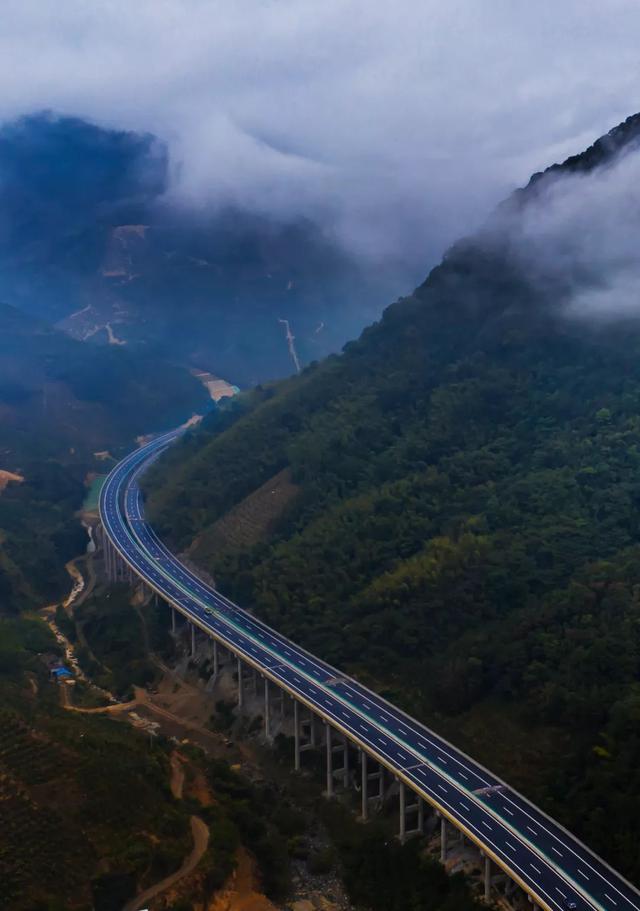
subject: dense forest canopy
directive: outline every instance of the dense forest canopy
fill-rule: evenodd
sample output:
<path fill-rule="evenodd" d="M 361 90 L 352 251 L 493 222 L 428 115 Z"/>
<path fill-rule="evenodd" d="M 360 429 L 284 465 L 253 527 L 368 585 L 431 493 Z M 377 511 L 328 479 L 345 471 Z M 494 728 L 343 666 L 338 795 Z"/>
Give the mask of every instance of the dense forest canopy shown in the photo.
<path fill-rule="evenodd" d="M 636 277 L 624 255 L 603 243 L 619 219 L 631 231 L 622 195 L 610 194 L 621 211 L 602 212 L 601 181 L 622 181 L 636 163 L 640 118 L 636 115 L 582 154 L 538 176 L 499 209 L 480 233 L 457 244 L 414 294 L 396 303 L 342 353 L 305 370 L 300 377 L 256 390 L 172 450 L 147 478 L 151 518 L 164 535 L 214 573 L 218 586 L 300 642 L 375 684 L 526 791 L 630 877 L 640 877 L 637 843 L 640 838 L 640 609 L 636 572 L 640 554 L 640 325 L 633 310 L 615 307 L 621 278 Z M 224 521 L 284 469 L 295 493 L 263 523 L 262 540 L 243 546 L 242 535 L 224 539 Z M 575 309 L 596 292 L 611 300 L 611 313 Z M 593 250 L 601 251 L 597 274 L 589 267 Z M 615 816 L 615 832 L 604 823 Z"/>

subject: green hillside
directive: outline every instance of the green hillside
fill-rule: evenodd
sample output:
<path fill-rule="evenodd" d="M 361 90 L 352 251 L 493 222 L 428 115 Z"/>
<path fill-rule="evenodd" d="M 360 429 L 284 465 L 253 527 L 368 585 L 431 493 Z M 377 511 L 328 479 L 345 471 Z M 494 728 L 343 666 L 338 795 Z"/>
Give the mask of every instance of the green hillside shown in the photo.
<path fill-rule="evenodd" d="M 456 245 L 415 294 L 394 304 L 356 343 L 296 378 L 252 393 L 227 414 L 218 415 L 164 459 L 147 481 L 152 519 L 163 534 L 213 573 L 221 589 L 324 657 L 358 673 L 525 790 L 631 878 L 640 877 L 637 846 L 640 835 L 640 610 L 636 578 L 640 547 L 640 328 L 635 320 L 595 322 L 567 317 L 566 306 L 594 276 L 529 270 L 513 244 L 514 226 L 566 176 L 600 171 L 636 148 L 640 118 L 635 116 L 581 155 L 539 176 L 504 205 L 479 234 Z M 236 537 L 225 547 L 219 520 L 285 468 L 296 493 L 260 522 L 262 540 L 244 548 Z M 615 832 L 604 823 L 615 816 Z"/>
<path fill-rule="evenodd" d="M 0 470 L 12 472 L 25 479 L 22 483 L 10 483 L 0 494 L 0 612 L 33 606 L 55 597 L 68 582 L 63 564 L 83 548 L 87 539 L 73 513 L 81 507 L 85 493 L 84 480 L 88 470 L 105 470 L 105 462 L 98 462 L 93 453 L 133 447 L 136 434 L 173 427 L 197 411 L 203 412 L 209 405 L 205 391 L 187 371 L 148 357 L 134 357 L 125 351 L 78 342 L 6 305 L 0 303 Z"/>

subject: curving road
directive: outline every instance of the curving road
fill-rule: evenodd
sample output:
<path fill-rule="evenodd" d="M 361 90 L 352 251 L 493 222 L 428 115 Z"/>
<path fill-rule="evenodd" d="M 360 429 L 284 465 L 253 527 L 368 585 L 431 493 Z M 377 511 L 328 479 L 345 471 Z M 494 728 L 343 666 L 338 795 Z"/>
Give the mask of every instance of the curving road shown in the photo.
<path fill-rule="evenodd" d="M 578 911 L 640 911 L 640 893 L 583 844 L 509 786 L 455 747 L 356 681 L 301 648 L 200 580 L 165 547 L 145 520 L 138 476 L 179 436 L 173 432 L 160 437 L 129 455 L 113 469 L 103 485 L 100 500 L 100 517 L 111 543 L 136 574 L 186 617 L 340 731 L 447 818 L 528 893 L 536 903 L 552 911 L 567 911 L 575 906 Z"/>

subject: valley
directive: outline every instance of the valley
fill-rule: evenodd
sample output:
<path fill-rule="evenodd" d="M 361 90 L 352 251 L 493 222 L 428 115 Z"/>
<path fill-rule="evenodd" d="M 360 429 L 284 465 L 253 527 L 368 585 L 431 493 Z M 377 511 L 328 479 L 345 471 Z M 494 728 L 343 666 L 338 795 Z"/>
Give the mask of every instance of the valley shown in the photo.
<path fill-rule="evenodd" d="M 553 63 L 566 68 L 559 83 L 536 65 L 499 111 L 496 85 L 483 111 L 482 79 L 500 63 L 500 83 L 511 80 L 509 35 L 449 9 L 412 10 L 393 56 L 386 41 L 398 24 L 382 10 L 354 10 L 355 32 L 332 5 L 315 11 L 268 4 L 251 15 L 216 10 L 214 34 L 170 4 L 117 17 L 117 54 L 105 29 L 93 66 L 59 108 L 7 102 L 0 133 L 0 911 L 566 911 L 640 911 L 640 488 L 639 113 L 620 121 L 621 102 L 563 103 L 586 78 L 566 44 Z M 137 23 L 152 49 L 155 22 L 165 16 L 172 23 L 147 110 L 136 110 L 145 75 L 113 112 L 91 119 L 91 92 L 109 96 Z M 64 53 L 27 56 L 36 74 L 80 51 L 101 3 L 66 35 Z M 440 130 L 433 91 L 448 109 L 465 88 L 474 105 Z M 562 9 L 530 20 L 523 62 L 535 46 L 535 28 L 561 33 Z M 566 32 L 579 42 L 597 19 L 595 9 Z M 455 47 L 463 57 L 448 88 L 441 80 Z M 456 42 L 430 45 L 448 17 Z M 421 66 L 435 54 L 439 64 L 432 91 Z M 591 65 L 607 93 L 606 63 L 596 54 Z M 270 55 L 294 35 L 296 54 Z M 328 45 L 340 25 L 339 63 Z M 636 58 L 619 58 L 627 82 Z M 465 69 L 481 44 L 479 72 Z M 194 68 L 207 72 L 204 97 Z"/>

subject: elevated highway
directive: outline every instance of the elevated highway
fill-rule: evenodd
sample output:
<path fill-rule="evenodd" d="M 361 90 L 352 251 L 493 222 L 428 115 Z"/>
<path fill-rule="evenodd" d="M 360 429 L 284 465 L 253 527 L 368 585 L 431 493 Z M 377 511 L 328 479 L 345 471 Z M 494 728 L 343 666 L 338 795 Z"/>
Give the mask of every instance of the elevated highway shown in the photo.
<path fill-rule="evenodd" d="M 175 431 L 160 437 L 124 458 L 105 479 L 100 498 L 100 515 L 105 535 L 106 564 L 111 577 L 139 578 L 191 624 L 192 642 L 198 628 L 213 640 L 215 669 L 221 647 L 237 660 L 239 704 L 243 698 L 243 671 L 248 665 L 264 679 L 264 715 L 267 736 L 270 723 L 270 702 L 275 687 L 293 698 L 295 767 L 299 769 L 304 727 L 301 708 L 323 721 L 328 793 L 332 795 L 337 774 L 348 783 L 350 754 L 357 750 L 357 763 L 361 778 L 362 816 L 367 817 L 372 781 L 382 782 L 389 773 L 399 784 L 401 838 L 407 835 L 407 819 L 410 813 L 421 831 L 426 809 L 437 813 L 441 830 L 442 858 L 446 858 L 448 831 L 453 826 L 478 847 L 484 859 L 486 899 L 500 872 L 520 887 L 535 904 L 550 911 L 640 911 L 640 892 L 570 833 L 483 766 L 355 680 L 295 644 L 203 582 L 167 549 L 145 520 L 139 482 L 140 474 L 178 437 Z M 343 766 L 334 769 L 334 755 L 342 743 Z"/>

